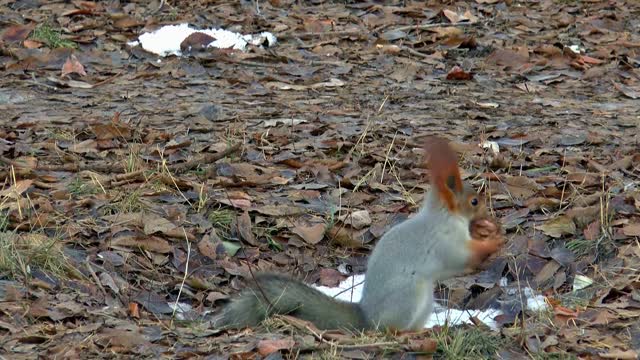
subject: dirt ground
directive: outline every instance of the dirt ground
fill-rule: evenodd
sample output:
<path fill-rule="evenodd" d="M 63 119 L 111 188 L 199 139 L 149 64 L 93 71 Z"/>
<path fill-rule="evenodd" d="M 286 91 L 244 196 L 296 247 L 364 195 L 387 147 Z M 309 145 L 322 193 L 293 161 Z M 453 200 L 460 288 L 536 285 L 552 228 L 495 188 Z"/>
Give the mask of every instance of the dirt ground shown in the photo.
<path fill-rule="evenodd" d="M 287 0 L 255 1 L 0 1 L 0 61 L 0 354 L 6 359 L 51 358 L 365 359 L 370 358 L 504 359 L 637 359 L 640 351 L 640 154 L 639 150 L 640 46 L 640 3 L 636 1 L 397 1 L 299 2 Z M 315 284 L 334 286 L 350 274 L 363 273 L 370 249 L 388 228 L 414 214 L 428 187 L 420 140 L 428 134 L 450 138 L 460 155 L 463 177 L 483 192 L 506 233 L 507 245 L 478 272 L 443 282 L 437 291 L 444 305 L 459 309 L 499 308 L 498 332 L 481 325 L 441 326 L 416 334 L 354 334 L 318 331 L 312 325 L 283 316 L 268 320 L 259 327 L 225 332 L 212 326 L 210 317 L 258 271 L 271 270 L 288 273 Z M 198 28 L 218 27 L 247 34 L 271 31 L 279 42 L 270 48 L 251 46 L 246 52 L 211 48 L 163 58 L 126 43 L 161 26 L 187 22 Z M 546 296 L 545 311 L 526 311 L 522 289 L 527 286 Z"/>

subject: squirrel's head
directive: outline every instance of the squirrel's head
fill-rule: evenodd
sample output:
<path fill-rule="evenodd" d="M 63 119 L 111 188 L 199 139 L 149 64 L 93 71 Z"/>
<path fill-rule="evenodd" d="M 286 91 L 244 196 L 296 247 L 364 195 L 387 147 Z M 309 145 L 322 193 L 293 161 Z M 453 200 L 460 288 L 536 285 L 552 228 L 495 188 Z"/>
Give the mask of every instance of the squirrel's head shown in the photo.
<path fill-rule="evenodd" d="M 469 219 L 482 215 L 486 211 L 483 199 L 481 198 L 471 186 L 462 182 L 458 166 L 458 159 L 456 154 L 449 144 L 447 140 L 436 137 L 427 137 L 425 145 L 425 154 L 428 160 L 432 189 L 435 193 L 433 198 L 438 200 L 442 206 L 452 213 L 461 215 Z"/>

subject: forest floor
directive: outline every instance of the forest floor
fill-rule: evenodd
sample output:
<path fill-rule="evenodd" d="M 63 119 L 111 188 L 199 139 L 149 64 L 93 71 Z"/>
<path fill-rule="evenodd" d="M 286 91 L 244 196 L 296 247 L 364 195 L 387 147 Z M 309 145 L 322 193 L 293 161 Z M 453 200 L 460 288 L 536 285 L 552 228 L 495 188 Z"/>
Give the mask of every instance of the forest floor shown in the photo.
<path fill-rule="evenodd" d="M 640 352 L 640 54 L 640 3 L 634 0 L 594 1 L 505 1 L 413 2 L 173 1 L 91 2 L 79 1 L 0 0 L 0 165 L 0 354 L 5 358 L 270 358 L 363 359 L 367 358 L 508 359 L 637 359 Z M 434 134 L 450 139 L 460 154 L 463 177 L 486 195 L 492 212 L 506 230 L 507 246 L 478 272 L 441 283 L 437 293 L 443 304 L 455 309 L 499 308 L 495 331 L 481 325 L 439 326 L 420 333 L 398 335 L 320 332 L 311 325 L 286 317 L 271 318 L 258 327 L 234 331 L 217 330 L 209 320 L 257 271 L 274 270 L 291 274 L 313 284 L 333 286 L 351 274 L 363 273 L 370 249 L 387 229 L 415 213 L 428 186 L 421 151 L 421 137 Z M 279 41 L 269 48 L 252 46 L 246 51 L 211 49 L 162 58 L 127 43 L 163 25 L 187 22 L 198 28 L 219 27 L 249 35 L 270 30 Z M 528 311 L 521 296 L 526 285 L 546 297 L 546 311 Z"/>

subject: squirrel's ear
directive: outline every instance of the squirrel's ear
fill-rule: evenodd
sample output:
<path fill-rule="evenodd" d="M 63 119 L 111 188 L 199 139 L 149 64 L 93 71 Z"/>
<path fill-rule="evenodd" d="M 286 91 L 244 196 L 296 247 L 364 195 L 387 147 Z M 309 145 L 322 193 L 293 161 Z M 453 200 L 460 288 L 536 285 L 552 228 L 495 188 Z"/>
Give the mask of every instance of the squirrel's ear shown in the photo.
<path fill-rule="evenodd" d="M 450 211 L 457 211 L 457 205 L 454 197 L 463 192 L 463 187 L 457 162 L 457 156 L 454 150 L 450 146 L 447 141 L 441 138 L 434 137 L 430 137 L 426 139 L 425 149 L 428 160 L 431 178 L 431 184 L 443 202 Z"/>
<path fill-rule="evenodd" d="M 454 192 L 458 192 L 459 191 L 457 188 L 457 180 L 455 175 L 449 175 L 447 178 L 446 183 L 447 187 L 452 191 Z"/>

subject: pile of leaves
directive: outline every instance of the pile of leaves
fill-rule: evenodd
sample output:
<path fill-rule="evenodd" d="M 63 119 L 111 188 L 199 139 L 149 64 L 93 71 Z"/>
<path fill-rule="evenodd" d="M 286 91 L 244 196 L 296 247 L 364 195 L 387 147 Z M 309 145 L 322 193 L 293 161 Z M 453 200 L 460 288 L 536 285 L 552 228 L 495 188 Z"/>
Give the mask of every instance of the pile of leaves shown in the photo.
<path fill-rule="evenodd" d="M 640 95 L 640 5 L 635 1 L 584 2 L 576 1 L 340 2 L 273 0 L 266 2 L 110 2 L 0 1 L 0 60 L 0 180 L 0 353 L 15 358 L 41 356 L 71 358 L 228 356 L 232 358 L 281 357 L 361 358 L 425 353 L 436 358 L 533 358 L 636 359 L 640 350 L 640 168 L 638 102 Z M 415 213 L 427 189 L 421 137 L 435 134 L 449 138 L 460 155 L 464 178 L 482 191 L 507 233 L 508 246 L 480 272 L 442 282 L 437 295 L 450 307 L 474 309 L 492 307 L 501 309 L 498 333 L 478 326 L 441 327 L 421 333 L 400 335 L 325 333 L 297 319 L 277 317 L 252 330 L 222 331 L 210 325 L 209 318 L 258 271 L 271 270 L 293 274 L 309 282 L 333 287 L 348 275 L 363 272 L 370 249 L 386 230 Z M 275 48 L 249 48 L 248 52 L 203 48 L 180 57 L 159 58 L 128 42 L 165 24 L 186 23 L 200 28 L 219 27 L 244 33 L 273 32 L 279 40 Z M 531 287 L 548 297 L 548 311 L 527 312 L 524 287 Z"/>

